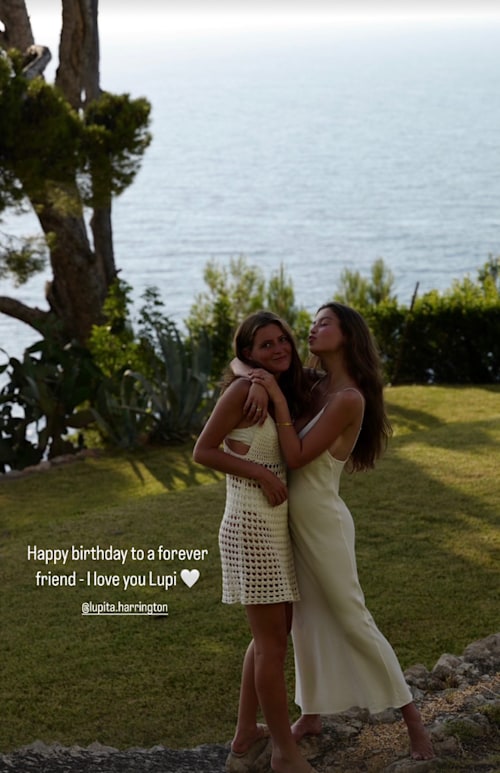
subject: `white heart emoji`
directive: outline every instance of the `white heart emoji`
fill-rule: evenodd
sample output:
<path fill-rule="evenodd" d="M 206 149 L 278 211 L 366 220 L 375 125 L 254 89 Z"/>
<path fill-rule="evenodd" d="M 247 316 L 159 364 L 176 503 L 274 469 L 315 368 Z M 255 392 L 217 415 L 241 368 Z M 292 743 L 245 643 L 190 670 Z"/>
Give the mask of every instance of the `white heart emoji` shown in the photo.
<path fill-rule="evenodd" d="M 195 569 L 190 570 L 186 569 L 183 569 L 180 574 L 183 582 L 190 588 L 198 581 L 200 574 L 199 570 Z"/>

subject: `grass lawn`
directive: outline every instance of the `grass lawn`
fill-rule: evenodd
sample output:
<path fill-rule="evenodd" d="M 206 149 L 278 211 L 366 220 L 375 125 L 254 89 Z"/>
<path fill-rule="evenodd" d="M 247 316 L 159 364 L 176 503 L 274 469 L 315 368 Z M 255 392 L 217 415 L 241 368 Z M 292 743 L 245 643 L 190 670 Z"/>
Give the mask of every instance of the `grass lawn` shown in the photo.
<path fill-rule="evenodd" d="M 180 748 L 230 739 L 237 708 L 241 660 L 249 637 L 243 609 L 222 605 L 217 533 L 224 503 L 223 478 L 192 463 L 190 447 L 161 449 L 89 459 L 24 478 L 0 481 L 1 681 L 2 714 L 0 751 L 5 752 L 35 740 L 86 745 L 95 740 L 121 748 L 160 744 Z M 387 452 L 375 471 L 344 477 L 343 493 L 356 521 L 359 574 L 370 610 L 398 653 L 403 669 L 419 661 L 430 668 L 444 651 L 460 654 L 469 642 L 500 630 L 499 580 L 500 430 L 500 389 L 496 387 L 436 387 L 391 387 L 386 394 L 395 433 Z M 82 615 L 82 603 L 168 604 L 168 615 Z M 127 550 L 125 561 L 88 556 L 81 561 L 81 548 Z M 45 563 L 39 551 L 69 550 L 67 563 Z M 182 569 L 199 569 L 199 581 L 189 589 L 180 577 Z M 204 556 L 175 556 L 167 552 L 180 549 L 205 551 Z M 290 708 L 293 713 L 293 665 L 289 657 Z M 59 576 L 77 585 L 54 585 Z"/>

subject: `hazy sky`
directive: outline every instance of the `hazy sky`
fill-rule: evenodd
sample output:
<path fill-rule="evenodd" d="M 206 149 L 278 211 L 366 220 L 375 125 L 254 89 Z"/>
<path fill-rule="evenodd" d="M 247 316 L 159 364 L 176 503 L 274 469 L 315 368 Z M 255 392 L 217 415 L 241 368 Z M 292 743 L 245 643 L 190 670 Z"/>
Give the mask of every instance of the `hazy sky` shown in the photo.
<path fill-rule="evenodd" d="M 263 15 L 273 15 L 277 13 L 288 15 L 299 14 L 332 14 L 344 16 L 373 16 L 390 14 L 403 15 L 476 14 L 485 13 L 500 14 L 499 4 L 498 0 L 137 0 L 100 0 L 99 9 L 101 16 L 115 11 L 120 15 L 134 16 L 138 23 L 145 12 L 185 14 L 198 13 L 204 15 L 217 12 L 234 15 L 242 12 Z M 60 0 L 27 0 L 27 5 L 30 12 L 38 14 L 43 11 L 58 11 L 61 6 Z"/>
<path fill-rule="evenodd" d="M 134 33 L 158 38 L 172 36 L 206 35 L 212 32 L 272 27 L 299 27 L 304 24 L 340 24 L 355 21 L 374 24 L 392 17 L 417 19 L 448 17 L 493 16 L 500 21 L 500 0 L 289 0 L 136 0 L 99 0 L 99 21 L 101 41 L 133 38 Z M 61 0 L 26 0 L 36 38 L 51 38 L 60 28 Z M 157 18 L 157 23 L 151 26 L 151 13 Z"/>

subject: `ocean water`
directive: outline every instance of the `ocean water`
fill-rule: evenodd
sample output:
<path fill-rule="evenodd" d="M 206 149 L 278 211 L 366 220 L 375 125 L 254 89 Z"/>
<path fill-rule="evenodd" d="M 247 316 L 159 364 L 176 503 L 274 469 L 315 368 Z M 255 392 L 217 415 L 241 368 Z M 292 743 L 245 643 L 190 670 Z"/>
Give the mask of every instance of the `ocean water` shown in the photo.
<path fill-rule="evenodd" d="M 398 300 L 409 303 L 417 281 L 422 292 L 433 288 L 443 290 L 468 273 L 473 277 L 490 255 L 500 255 L 500 23 L 461 22 L 403 23 L 264 31 L 165 40 L 162 35 L 132 50 L 113 39 L 102 47 L 102 88 L 151 99 L 153 140 L 134 184 L 114 204 L 113 216 L 116 262 L 137 300 L 148 285 L 159 287 L 167 313 L 181 325 L 204 286 L 203 271 L 208 259 L 224 264 L 242 254 L 268 277 L 283 265 L 294 286 L 296 302 L 312 312 L 335 293 L 341 271 L 346 268 L 368 275 L 373 261 L 382 257 L 394 275 Z M 37 338 L 34 330 L 0 315 L 0 347 L 15 355 Z M 0 281 L 0 293 L 46 308 L 43 291 L 48 271 L 21 288 Z M 37 226 L 33 218 L 5 218 L 0 230 L 17 233 Z"/>

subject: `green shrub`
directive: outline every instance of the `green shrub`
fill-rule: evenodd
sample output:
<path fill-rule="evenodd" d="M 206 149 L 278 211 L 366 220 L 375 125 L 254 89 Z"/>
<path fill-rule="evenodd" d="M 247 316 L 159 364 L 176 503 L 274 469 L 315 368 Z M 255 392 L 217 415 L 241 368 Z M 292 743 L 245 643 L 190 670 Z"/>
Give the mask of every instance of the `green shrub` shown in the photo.
<path fill-rule="evenodd" d="M 93 419 L 86 406 L 103 378 L 87 350 L 74 344 L 63 346 L 47 337 L 25 350 L 22 361 L 12 357 L 0 370 L 10 379 L 0 392 L 0 470 L 4 472 L 6 468 L 19 469 L 37 463 L 45 456 L 51 457 L 76 451 L 75 444 L 66 437 L 69 430 L 84 428 Z"/>
<path fill-rule="evenodd" d="M 294 330 L 301 355 L 305 358 L 307 351 L 307 333 L 311 323 L 311 317 L 305 309 L 296 306 L 292 281 L 286 276 L 283 266 L 273 274 L 267 283 L 261 270 L 257 267 L 248 264 L 247 259 L 241 256 L 236 259 L 231 259 L 228 267 L 218 265 L 215 261 L 209 261 L 205 267 L 204 279 L 209 289 L 198 295 L 189 316 L 185 321 L 191 340 L 195 342 L 202 336 L 208 337 L 212 344 L 212 353 L 211 384 L 215 387 L 233 355 L 232 341 L 238 325 L 248 314 L 263 308 L 271 309 L 285 319 Z"/>

